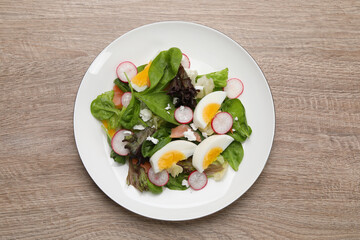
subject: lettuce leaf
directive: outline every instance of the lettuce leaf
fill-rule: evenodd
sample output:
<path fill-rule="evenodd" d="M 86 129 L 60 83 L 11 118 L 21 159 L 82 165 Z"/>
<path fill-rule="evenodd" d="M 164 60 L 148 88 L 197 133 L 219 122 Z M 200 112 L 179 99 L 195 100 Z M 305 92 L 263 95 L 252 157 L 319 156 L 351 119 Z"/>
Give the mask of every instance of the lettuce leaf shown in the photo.
<path fill-rule="evenodd" d="M 251 135 L 252 131 L 251 127 L 247 124 L 246 116 L 244 107 L 239 99 L 226 99 L 223 103 L 221 107 L 222 110 L 231 114 L 234 120 L 233 124 L 233 128 L 236 131 L 232 133 L 227 133 L 231 136 L 237 141 L 239 142 L 243 142 Z"/>
<path fill-rule="evenodd" d="M 211 79 L 212 79 L 214 83 L 215 89 L 221 89 L 227 85 L 228 75 L 228 68 L 223 69 L 223 70 L 206 74 L 205 73 L 206 78 Z M 198 75 L 196 78 L 196 80 L 200 78 L 205 75 Z"/>
<path fill-rule="evenodd" d="M 244 155 L 244 151 L 241 143 L 237 141 L 233 141 L 223 152 L 222 155 L 224 158 L 235 171 L 237 171 L 240 164 L 242 160 Z"/>
<path fill-rule="evenodd" d="M 93 100 L 90 106 L 90 109 L 92 114 L 96 119 L 101 120 L 106 120 L 111 118 L 114 114 L 119 115 L 120 115 L 120 110 L 116 108 L 115 107 L 114 103 L 112 101 L 114 94 L 113 90 L 106 92 L 97 96 L 97 98 Z"/>

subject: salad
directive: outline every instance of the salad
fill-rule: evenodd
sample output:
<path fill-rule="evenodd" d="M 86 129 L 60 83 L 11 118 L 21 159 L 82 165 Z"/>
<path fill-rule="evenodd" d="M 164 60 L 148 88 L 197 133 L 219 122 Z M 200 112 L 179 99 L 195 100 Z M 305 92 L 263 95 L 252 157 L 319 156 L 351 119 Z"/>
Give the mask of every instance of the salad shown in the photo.
<path fill-rule="evenodd" d="M 190 187 L 195 190 L 204 189 L 210 177 L 216 181 L 222 180 L 227 170 L 228 166 L 237 171 L 244 154 L 242 143 L 251 135 L 252 131 L 246 120 L 245 109 L 238 97 L 243 93 L 244 86 L 240 79 L 234 78 L 228 79 L 228 68 L 215 72 L 199 75 L 196 70 L 190 68 L 190 59 L 176 47 L 161 52 L 149 62 L 137 67 L 130 61 L 121 62 L 116 69 L 117 77 L 114 81 L 113 89 L 99 95 L 92 102 L 90 108 L 92 115 L 102 122 L 101 126 L 106 134 L 111 150 L 110 156 L 116 163 L 129 165 L 127 184 L 131 185 L 140 191 L 149 191 L 153 193 L 161 193 L 165 187 L 174 190 L 185 190 Z"/>

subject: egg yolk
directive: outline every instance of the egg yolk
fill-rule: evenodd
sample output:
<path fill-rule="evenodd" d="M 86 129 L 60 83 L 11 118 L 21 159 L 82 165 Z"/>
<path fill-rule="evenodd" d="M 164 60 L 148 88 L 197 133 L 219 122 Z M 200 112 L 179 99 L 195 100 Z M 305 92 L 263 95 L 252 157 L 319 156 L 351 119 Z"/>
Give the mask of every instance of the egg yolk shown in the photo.
<path fill-rule="evenodd" d="M 131 80 L 132 84 L 133 84 L 140 87 L 147 85 L 149 87 L 150 85 L 149 74 L 148 74 L 150 66 L 151 66 L 151 62 L 143 69 L 144 70 L 140 72 Z"/>
<path fill-rule="evenodd" d="M 113 137 L 113 136 L 116 132 L 116 130 L 114 129 L 109 129 L 108 122 L 107 120 L 102 120 L 102 122 L 104 126 L 107 130 L 109 135 L 111 136 L 109 137 Z"/>
<path fill-rule="evenodd" d="M 203 120 L 206 122 L 204 123 L 209 123 L 216 114 L 220 108 L 220 104 L 216 103 L 211 103 L 207 105 L 204 107 L 203 114 Z"/>
<path fill-rule="evenodd" d="M 205 156 L 203 163 L 203 169 L 205 169 L 212 163 L 213 163 L 223 150 L 223 149 L 219 147 L 215 147 L 208 151 L 208 152 Z"/>
<path fill-rule="evenodd" d="M 171 166 L 179 161 L 186 159 L 186 156 L 181 152 L 177 150 L 173 150 L 167 152 L 160 157 L 158 161 L 158 165 L 159 169 L 167 169 L 171 167 Z"/>

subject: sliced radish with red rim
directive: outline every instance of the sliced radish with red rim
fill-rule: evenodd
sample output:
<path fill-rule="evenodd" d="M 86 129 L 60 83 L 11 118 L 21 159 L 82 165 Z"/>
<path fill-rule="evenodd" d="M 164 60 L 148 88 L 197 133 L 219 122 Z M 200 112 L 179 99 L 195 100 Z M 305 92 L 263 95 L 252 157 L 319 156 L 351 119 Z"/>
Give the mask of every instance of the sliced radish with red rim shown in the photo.
<path fill-rule="evenodd" d="M 181 106 L 175 110 L 174 115 L 176 121 L 183 124 L 186 124 L 191 122 L 193 118 L 193 110 L 189 107 L 185 106 Z"/>
<path fill-rule="evenodd" d="M 127 107 L 129 104 L 131 100 L 132 96 L 131 92 L 126 92 L 122 95 L 121 102 L 123 106 L 123 107 Z"/>
<path fill-rule="evenodd" d="M 231 130 L 231 129 L 233 125 L 233 118 L 231 114 L 227 112 L 218 112 L 214 117 L 211 122 L 211 126 L 214 132 L 218 134 L 224 134 Z"/>
<path fill-rule="evenodd" d="M 181 65 L 185 68 L 190 68 L 190 61 L 187 55 L 183 53 L 182 52 L 183 57 L 182 55 Z"/>
<path fill-rule="evenodd" d="M 195 170 L 190 174 L 188 178 L 188 182 L 191 188 L 195 190 L 200 190 L 204 188 L 207 185 L 208 179 L 205 173 L 201 173 Z"/>
<path fill-rule="evenodd" d="M 116 71 L 117 76 L 121 81 L 126 83 L 134 77 L 136 76 L 137 72 L 137 68 L 132 62 L 128 61 L 123 61 L 125 62 L 122 62 L 117 66 Z"/>
<path fill-rule="evenodd" d="M 237 78 L 232 78 L 227 80 L 227 84 L 225 88 L 224 86 L 224 90 L 227 94 L 227 97 L 231 99 L 233 99 L 237 98 L 242 94 L 244 90 L 244 86 L 241 80 Z"/>
<path fill-rule="evenodd" d="M 122 130 L 117 131 L 112 138 L 111 144 L 112 148 L 118 155 L 125 156 L 129 154 L 129 149 L 125 148 L 125 145 L 128 143 L 125 141 L 123 141 L 126 135 L 127 136 L 132 135 L 132 132 L 128 130 L 124 129 L 120 129 Z"/>
<path fill-rule="evenodd" d="M 152 167 L 151 167 L 148 172 L 148 177 L 151 183 L 152 183 L 157 186 L 162 186 L 166 185 L 169 180 L 169 175 L 167 171 L 165 170 L 162 171 L 158 173 L 155 173 Z"/>

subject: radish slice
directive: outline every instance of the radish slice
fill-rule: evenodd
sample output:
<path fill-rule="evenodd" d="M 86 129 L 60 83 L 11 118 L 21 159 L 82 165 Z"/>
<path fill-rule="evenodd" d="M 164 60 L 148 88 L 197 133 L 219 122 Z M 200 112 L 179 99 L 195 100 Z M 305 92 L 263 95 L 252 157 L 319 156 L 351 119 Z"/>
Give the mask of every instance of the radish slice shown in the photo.
<path fill-rule="evenodd" d="M 241 80 L 236 78 L 232 78 L 227 80 L 227 84 L 224 88 L 223 90 L 227 93 L 227 97 L 231 99 L 233 99 L 237 98 L 242 94 L 244 90 L 244 86 Z"/>
<path fill-rule="evenodd" d="M 122 95 L 121 102 L 123 106 L 123 107 L 127 107 L 129 104 L 131 100 L 132 96 L 131 92 L 126 92 Z"/>
<path fill-rule="evenodd" d="M 128 80 L 130 80 L 137 75 L 137 68 L 132 62 L 128 61 L 124 61 L 119 64 L 116 69 L 117 77 L 123 82 L 128 83 Z"/>
<path fill-rule="evenodd" d="M 181 65 L 185 68 L 190 68 L 190 61 L 187 55 L 183 53 L 182 52 L 183 57 L 182 55 Z"/>
<path fill-rule="evenodd" d="M 127 136 L 132 135 L 132 132 L 128 130 L 124 129 L 120 129 L 122 130 L 117 131 L 112 138 L 111 145 L 113 150 L 118 154 L 122 156 L 125 156 L 129 154 L 129 149 L 125 148 L 125 145 L 128 143 L 125 141 L 123 141 L 126 135 Z"/>
<path fill-rule="evenodd" d="M 188 178 L 188 182 L 191 188 L 195 190 L 200 190 L 204 188 L 207 185 L 208 179 L 205 173 L 201 173 L 195 170 L 190 174 Z"/>
<path fill-rule="evenodd" d="M 151 182 L 152 183 L 157 186 L 162 186 L 166 185 L 169 180 L 169 175 L 167 171 L 165 170 L 162 171 L 156 174 L 155 173 L 152 167 L 151 167 L 148 172 L 148 177 Z"/>
<path fill-rule="evenodd" d="M 220 112 L 216 114 L 212 120 L 211 125 L 212 128 L 215 133 L 220 134 L 224 134 L 228 132 L 232 128 L 233 124 L 233 119 L 231 114 L 227 112 Z"/>
<path fill-rule="evenodd" d="M 177 122 L 184 124 L 190 123 L 192 121 L 193 117 L 193 110 L 189 107 L 185 106 L 181 106 L 175 110 L 174 115 L 175 118 Z"/>

